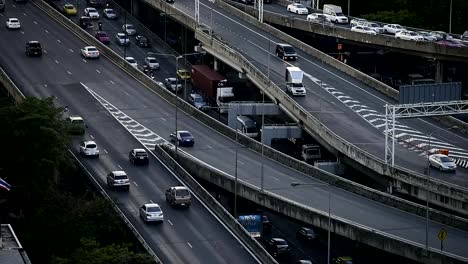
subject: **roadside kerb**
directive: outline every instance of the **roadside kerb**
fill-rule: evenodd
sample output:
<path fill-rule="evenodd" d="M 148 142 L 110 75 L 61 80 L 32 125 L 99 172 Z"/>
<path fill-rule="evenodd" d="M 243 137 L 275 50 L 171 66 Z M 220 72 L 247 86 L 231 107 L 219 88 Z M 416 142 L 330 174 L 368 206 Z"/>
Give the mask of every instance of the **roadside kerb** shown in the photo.
<path fill-rule="evenodd" d="M 241 55 L 226 45 L 197 30 L 195 36 L 199 40 L 206 46 L 232 61 L 235 61 L 246 73 L 251 80 L 257 78 L 259 80 L 254 83 L 263 83 L 262 89 L 268 89 L 275 99 L 282 104 L 297 118 L 312 131 L 316 131 L 322 138 L 335 148 L 352 159 L 382 175 L 407 183 L 411 186 L 420 188 L 417 194 L 408 189 L 403 192 L 414 196 L 419 199 L 425 200 L 426 180 L 425 176 L 401 167 L 392 167 L 384 163 L 382 159 L 372 155 L 360 149 L 346 141 L 318 122 L 318 120 L 306 111 L 298 104 L 290 99 L 287 95 L 260 72 L 246 59 Z M 431 195 L 431 203 L 453 210 L 465 215 L 468 213 L 463 207 L 468 201 L 468 188 L 459 186 L 433 178 L 431 180 L 429 190 L 435 193 L 436 195 Z M 340 62 L 324 54 L 324 60 L 327 57 L 334 62 L 344 65 L 346 69 L 352 70 L 354 73 L 363 74 Z M 444 195 L 451 200 L 447 203 L 443 203 L 437 195 Z M 222 1 L 216 1 L 220 6 L 220 3 L 235 11 L 235 8 Z M 256 21 L 254 18 L 237 10 L 237 12 L 242 14 L 249 19 Z M 394 91 L 392 87 L 382 84 L 386 87 Z M 372 78 L 371 78 L 374 82 L 383 84 Z M 308 46 L 308 48 L 315 50 L 320 54 L 322 53 Z M 271 27 L 264 24 L 260 24 L 266 26 Z"/>
<path fill-rule="evenodd" d="M 364 244 L 390 252 L 408 258 L 428 264 L 451 263 L 466 263 L 468 260 L 462 257 L 445 253 L 441 254 L 439 249 L 430 248 L 428 252 L 425 251 L 424 245 L 405 240 L 381 231 L 370 228 L 336 216 L 332 214 L 331 231 L 336 234 L 358 241 Z M 238 179 L 237 188 L 237 195 L 264 207 L 270 209 L 287 216 L 321 228 L 327 230 L 328 226 L 328 212 L 321 211 L 298 203 L 270 192 L 266 189 L 263 193 L 258 187 Z M 174 147 L 170 144 L 160 144 L 161 150 L 154 150 L 167 152 L 173 158 L 190 174 L 212 183 L 228 191 L 233 193 L 236 185 L 234 177 L 207 164 L 184 152 L 175 153 Z"/>
<path fill-rule="evenodd" d="M 158 145 L 155 146 L 154 153 L 169 167 L 178 175 L 189 188 L 192 191 L 215 213 L 217 217 L 221 219 L 224 224 L 228 226 L 231 231 L 259 258 L 262 263 L 278 263 L 260 244 L 256 239 L 252 238 L 246 229 L 202 186 L 193 178 L 191 174 L 184 169 L 169 153 L 165 151 L 166 148 L 174 150 L 175 149 L 172 144 L 165 143 L 160 146 Z M 183 151 L 179 150 L 178 155 L 185 155 Z M 164 145 L 167 147 L 162 147 Z"/>

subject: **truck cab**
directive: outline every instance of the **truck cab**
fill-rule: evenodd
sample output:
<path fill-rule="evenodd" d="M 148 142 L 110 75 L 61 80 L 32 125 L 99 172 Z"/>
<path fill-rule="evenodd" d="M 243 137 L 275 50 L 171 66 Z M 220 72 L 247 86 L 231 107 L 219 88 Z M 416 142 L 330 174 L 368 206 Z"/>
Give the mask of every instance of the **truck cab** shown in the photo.
<path fill-rule="evenodd" d="M 323 14 L 333 22 L 336 23 L 343 24 L 347 24 L 348 22 L 348 18 L 344 15 L 340 6 L 328 4 L 325 4 L 323 7 Z"/>
<path fill-rule="evenodd" d="M 302 147 L 301 154 L 301 158 L 305 161 L 309 161 L 315 159 L 320 159 L 321 157 L 321 152 L 320 147 L 319 145 L 311 144 L 304 144 Z"/>
<path fill-rule="evenodd" d="M 243 116 L 239 115 L 241 116 L 237 116 L 237 130 L 241 133 L 246 135 L 246 136 L 254 138 L 258 136 L 258 130 L 256 124 L 256 122 L 254 120 L 247 116 Z"/>

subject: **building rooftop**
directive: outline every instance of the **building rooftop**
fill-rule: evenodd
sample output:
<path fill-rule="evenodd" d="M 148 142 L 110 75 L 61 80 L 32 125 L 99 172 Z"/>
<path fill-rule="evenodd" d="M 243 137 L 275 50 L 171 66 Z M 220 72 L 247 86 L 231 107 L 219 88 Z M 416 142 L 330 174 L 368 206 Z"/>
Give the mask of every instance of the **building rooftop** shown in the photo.
<path fill-rule="evenodd" d="M 31 263 L 27 255 L 17 237 L 13 229 L 10 224 L 1 224 L 0 229 L 0 263 L 19 264 L 29 264 Z"/>

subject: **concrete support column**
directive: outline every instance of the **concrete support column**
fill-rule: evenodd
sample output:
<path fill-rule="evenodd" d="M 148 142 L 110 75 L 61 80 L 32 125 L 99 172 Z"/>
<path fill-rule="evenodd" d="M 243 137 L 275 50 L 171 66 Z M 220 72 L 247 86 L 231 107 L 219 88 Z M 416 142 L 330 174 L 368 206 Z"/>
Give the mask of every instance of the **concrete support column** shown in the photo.
<path fill-rule="evenodd" d="M 436 83 L 441 83 L 443 82 L 444 66 L 442 61 L 440 60 L 436 60 L 435 80 Z"/>
<path fill-rule="evenodd" d="M 218 62 L 217 58 L 214 58 L 214 62 L 213 67 L 215 71 L 218 71 Z"/>

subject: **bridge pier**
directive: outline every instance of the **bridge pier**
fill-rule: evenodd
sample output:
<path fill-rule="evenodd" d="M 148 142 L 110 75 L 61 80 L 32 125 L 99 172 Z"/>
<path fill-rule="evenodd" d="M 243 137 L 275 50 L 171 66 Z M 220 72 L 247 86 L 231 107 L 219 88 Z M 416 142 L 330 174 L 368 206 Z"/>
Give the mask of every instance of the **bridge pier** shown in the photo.
<path fill-rule="evenodd" d="M 219 59 L 215 58 L 214 59 L 213 67 L 215 71 L 216 71 L 220 70 L 217 68 L 219 68 L 218 64 L 218 60 Z"/>
<path fill-rule="evenodd" d="M 435 76 L 435 82 L 438 83 L 442 83 L 444 78 L 444 65 L 442 61 L 440 60 L 436 60 L 435 63 L 436 63 Z"/>

